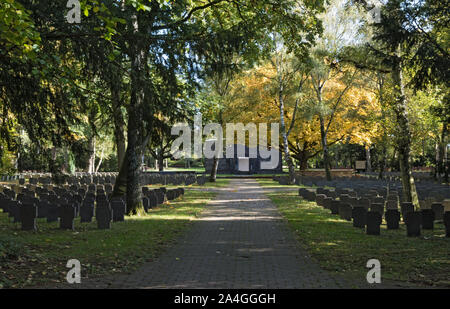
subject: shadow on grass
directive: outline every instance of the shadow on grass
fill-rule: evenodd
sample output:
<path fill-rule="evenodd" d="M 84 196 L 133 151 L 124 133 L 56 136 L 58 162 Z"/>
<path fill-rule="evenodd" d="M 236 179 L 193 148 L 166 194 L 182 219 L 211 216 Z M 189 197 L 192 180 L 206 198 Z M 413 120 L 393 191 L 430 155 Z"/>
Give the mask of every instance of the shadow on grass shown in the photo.
<path fill-rule="evenodd" d="M 140 217 L 126 217 L 126 222 L 114 222 L 110 230 L 98 230 L 95 219 L 90 223 L 81 223 L 79 217 L 75 221 L 75 230 L 60 230 L 57 222 L 48 223 L 43 219 L 37 219 L 38 232 L 20 231 L 20 224 L 12 224 L 6 213 L 0 213 L 0 287 L 21 287 L 60 282 L 64 281 L 68 270 L 65 265 L 69 259 L 79 259 L 83 270 L 82 276 L 94 276 L 131 271 L 144 262 L 149 261 L 157 256 L 188 228 L 201 212 L 204 206 L 215 194 L 211 192 L 187 191 L 184 197 L 150 210 L 147 215 Z"/>
<path fill-rule="evenodd" d="M 275 203 L 294 231 L 299 241 L 318 261 L 327 270 L 352 277 L 365 278 L 367 271 L 366 262 L 373 258 L 380 260 L 382 271 L 382 278 L 387 279 L 432 286 L 450 287 L 449 271 L 450 267 L 450 240 L 445 237 L 445 228 L 442 223 L 435 223 L 435 230 L 422 230 L 422 237 L 406 237 L 406 227 L 402 221 L 398 230 L 388 230 L 384 221 L 381 227 L 381 236 L 366 235 L 364 229 L 354 228 L 351 222 L 341 219 L 336 215 L 331 215 L 330 211 L 300 198 L 295 192 L 269 193 L 269 197 Z"/>

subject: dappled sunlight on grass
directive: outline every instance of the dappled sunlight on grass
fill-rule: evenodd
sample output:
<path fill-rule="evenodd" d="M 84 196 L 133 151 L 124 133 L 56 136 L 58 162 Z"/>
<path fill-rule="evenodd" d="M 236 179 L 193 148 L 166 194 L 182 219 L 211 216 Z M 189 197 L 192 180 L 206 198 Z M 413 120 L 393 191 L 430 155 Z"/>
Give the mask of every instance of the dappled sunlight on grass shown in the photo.
<path fill-rule="evenodd" d="M 188 228 L 193 220 L 201 213 L 207 201 L 214 197 L 215 193 L 210 192 L 187 190 L 184 197 L 152 209 L 145 216 L 126 216 L 126 221 L 112 223 L 110 230 L 99 230 L 95 221 L 88 223 L 80 223 L 78 217 L 75 221 L 75 231 L 60 230 L 57 223 L 46 223 L 44 219 L 37 219 L 38 231 L 34 232 L 20 231 L 20 224 L 12 224 L 5 214 L 0 212 L 0 241 L 6 237 L 18 245 L 21 252 L 17 258 L 7 260 L 0 263 L 0 285 L 13 287 L 17 287 L 64 281 L 67 270 L 65 265 L 69 259 L 76 258 L 80 261 L 84 270 L 83 275 L 94 276 L 132 270 L 144 262 L 154 258 Z"/>
<path fill-rule="evenodd" d="M 383 278 L 417 283 L 429 285 L 448 286 L 449 282 L 448 272 L 450 264 L 450 241 L 445 237 L 445 229 L 442 223 L 436 223 L 434 230 L 422 230 L 422 237 L 406 237 L 406 227 L 402 221 L 398 230 L 388 230 L 385 221 L 381 226 L 381 236 L 366 235 L 364 229 L 352 227 L 352 222 L 341 219 L 336 215 L 331 215 L 330 211 L 300 198 L 296 192 L 274 192 L 266 194 L 278 207 L 283 216 L 287 218 L 300 243 L 313 255 L 325 269 L 353 277 L 364 278 L 367 271 L 365 264 L 371 258 L 380 259 L 383 271 Z"/>

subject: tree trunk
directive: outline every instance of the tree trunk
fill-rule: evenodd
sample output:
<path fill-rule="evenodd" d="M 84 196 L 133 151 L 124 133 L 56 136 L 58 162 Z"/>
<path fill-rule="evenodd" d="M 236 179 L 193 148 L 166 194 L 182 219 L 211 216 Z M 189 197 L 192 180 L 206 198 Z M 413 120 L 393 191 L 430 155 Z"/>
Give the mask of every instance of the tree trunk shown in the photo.
<path fill-rule="evenodd" d="M 411 135 L 407 113 L 407 104 L 404 92 L 401 61 L 398 57 L 393 67 L 392 75 L 394 83 L 394 96 L 395 100 L 394 109 L 399 130 L 398 135 L 397 142 L 401 177 L 403 189 L 403 197 L 405 202 L 411 202 L 417 207 L 419 206 L 417 193 L 414 180 L 412 176 L 410 160 Z"/>
<path fill-rule="evenodd" d="M 330 181 L 332 180 L 330 168 L 330 164 L 328 148 L 327 139 L 327 133 L 325 129 L 325 125 L 323 117 L 321 115 L 319 116 L 320 124 L 321 140 L 323 151 L 323 155 L 324 165 L 326 177 L 327 180 Z"/>
<path fill-rule="evenodd" d="M 209 181 L 212 182 L 216 182 L 216 178 L 218 166 L 219 160 L 216 156 L 217 155 L 214 155 L 212 167 Z"/>
<path fill-rule="evenodd" d="M 56 147 L 52 147 L 51 152 L 51 154 L 49 162 L 49 168 L 51 173 L 54 174 L 59 174 L 60 172 L 58 169 L 56 162 L 57 154 L 57 149 Z"/>
<path fill-rule="evenodd" d="M 300 166 L 300 170 L 303 171 L 307 169 L 308 165 L 308 154 L 306 150 L 303 150 L 301 154 L 299 162 Z"/>
<path fill-rule="evenodd" d="M 139 147 L 138 142 L 137 136 L 132 134 L 137 132 L 136 125 L 132 124 L 131 125 L 132 121 L 131 121 L 129 125 L 128 136 L 128 145 L 126 153 L 127 161 L 127 181 L 126 185 L 127 207 L 128 214 L 140 214 L 143 209 L 143 205 L 141 199 L 141 190 L 139 182 L 140 170 L 139 171 L 140 163 L 140 155 L 138 152 Z M 130 116 L 130 121 L 136 116 Z"/>
<path fill-rule="evenodd" d="M 139 40 L 138 35 L 138 13 L 134 12 L 132 17 L 133 33 L 135 40 L 130 43 L 135 46 L 130 46 L 131 50 L 131 92 L 130 103 L 128 109 L 128 132 L 127 136 L 128 144 L 126 152 L 127 174 L 126 192 L 127 204 L 127 214 L 139 215 L 144 214 L 144 210 L 141 198 L 141 190 L 139 182 L 141 155 L 141 149 L 143 141 L 142 136 L 142 109 L 144 102 L 144 95 L 146 64 L 146 44 Z"/>
<path fill-rule="evenodd" d="M 291 184 L 295 182 L 295 172 L 293 163 L 291 157 L 289 153 L 288 136 L 287 136 L 285 123 L 284 118 L 284 109 L 283 88 L 281 81 L 279 87 L 279 93 L 280 115 L 280 126 L 282 135 L 283 143 L 284 150 L 285 160 L 288 166 L 289 172 L 289 183 L 292 183 Z"/>
<path fill-rule="evenodd" d="M 390 164 L 391 171 L 395 171 L 397 166 L 397 149 L 394 149 L 391 159 Z"/>
<path fill-rule="evenodd" d="M 96 148 L 96 141 L 95 136 L 92 136 L 89 142 L 89 147 L 90 155 L 88 163 L 87 172 L 90 173 L 94 173 L 95 171 L 95 166 Z"/>
<path fill-rule="evenodd" d="M 448 158 L 448 154 L 447 145 L 445 145 L 444 158 L 444 180 L 447 184 L 449 181 L 449 170 L 450 166 Z"/>
<path fill-rule="evenodd" d="M 386 143 L 385 138 L 386 136 L 384 135 L 381 144 L 382 142 L 382 148 L 381 146 L 382 152 L 380 155 L 379 168 L 379 174 L 378 178 L 381 179 L 385 178 L 384 177 L 384 171 L 386 167 L 386 150 L 387 152 L 385 141 Z"/>
<path fill-rule="evenodd" d="M 164 159 L 162 155 L 162 154 L 158 156 L 158 168 L 160 172 L 164 171 Z"/>
<path fill-rule="evenodd" d="M 101 165 L 103 158 L 104 150 L 102 147 L 102 149 L 99 161 L 97 166 L 95 170 L 95 173 L 97 173 Z"/>
<path fill-rule="evenodd" d="M 387 138 L 386 127 L 384 123 L 386 116 L 386 108 L 384 100 L 384 75 L 379 73 L 378 73 L 377 77 L 379 90 L 379 100 L 381 108 L 381 122 L 383 130 L 383 133 L 381 141 L 381 152 L 379 155 L 379 173 L 378 178 L 383 180 L 384 176 L 384 172 L 386 167 L 387 157 Z"/>
<path fill-rule="evenodd" d="M 440 179 L 443 175 L 444 175 L 446 170 L 445 165 L 445 158 L 446 144 L 446 140 L 447 130 L 446 129 L 447 127 L 444 123 L 442 129 L 438 147 L 437 164 L 437 173 Z"/>
<path fill-rule="evenodd" d="M 367 164 L 366 169 L 367 172 L 371 172 L 372 171 L 371 160 L 371 156 L 370 147 L 368 144 L 365 148 L 366 154 L 366 160 Z"/>
<path fill-rule="evenodd" d="M 121 110 L 120 90 L 120 86 L 116 84 L 117 85 L 111 84 L 111 90 L 113 110 L 114 129 L 114 133 L 117 150 L 118 170 L 120 171 L 125 154 L 126 149 L 125 140 L 125 124 L 124 117 Z"/>
<path fill-rule="evenodd" d="M 433 178 L 436 180 L 438 180 L 439 176 L 439 164 L 440 160 L 439 155 L 440 155 L 439 138 L 436 138 L 435 145 L 435 162 L 433 174 Z"/>
<path fill-rule="evenodd" d="M 114 197 L 119 196 L 124 196 L 126 195 L 127 185 L 127 170 L 128 168 L 127 157 L 125 154 L 124 160 L 123 158 L 122 164 L 115 182 L 113 194 Z"/>

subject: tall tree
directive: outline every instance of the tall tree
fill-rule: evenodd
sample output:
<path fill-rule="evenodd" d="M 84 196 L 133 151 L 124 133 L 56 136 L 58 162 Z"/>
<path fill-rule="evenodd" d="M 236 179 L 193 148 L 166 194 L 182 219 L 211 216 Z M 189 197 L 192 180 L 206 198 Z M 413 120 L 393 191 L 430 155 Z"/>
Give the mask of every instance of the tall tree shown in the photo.
<path fill-rule="evenodd" d="M 297 1 L 281 1 L 275 4 L 268 4 L 262 0 L 251 4 L 219 0 L 205 3 L 199 1 L 153 2 L 148 6 L 139 6 L 139 1 L 133 2 L 142 10 L 137 10 L 133 5 L 125 4 L 124 12 L 129 15 L 125 19 L 127 23 L 126 37 L 120 37 L 128 42 L 129 49 L 128 53 L 131 61 L 131 95 L 128 110 L 128 142 L 126 155 L 115 187 L 123 184 L 123 174 L 127 173 L 126 182 L 127 203 L 130 213 L 138 213 L 142 208 L 140 196 L 138 159 L 149 138 L 150 123 L 141 117 L 143 111 L 154 110 L 160 100 L 154 86 L 154 79 L 146 78 L 146 72 L 157 72 L 156 77 L 171 81 L 177 73 L 193 83 L 206 65 L 214 65 L 219 68 L 224 64 L 222 56 L 236 50 L 245 50 L 248 55 L 256 55 L 259 47 L 256 38 L 261 37 L 266 28 L 278 28 L 286 36 L 301 29 L 307 33 L 315 24 L 301 21 L 302 16 L 295 12 Z M 305 3 L 303 13 L 308 15 L 316 9 L 317 4 Z M 286 16 L 291 16 L 290 23 L 286 22 Z M 295 38 L 298 43 L 302 38 Z"/>
<path fill-rule="evenodd" d="M 373 24 L 374 30 L 374 41 L 380 46 L 370 45 L 372 52 L 389 71 L 394 84 L 393 91 L 394 102 L 391 107 L 395 114 L 398 127 L 398 131 L 396 143 L 398 151 L 402 182 L 404 200 L 412 202 L 418 207 L 418 199 L 414 181 L 411 171 L 411 131 L 407 111 L 407 97 L 405 91 L 406 84 L 416 89 L 423 89 L 430 83 L 448 81 L 448 69 L 450 58 L 446 49 L 435 34 L 444 31 L 440 19 L 441 15 L 445 5 L 435 0 L 419 2 L 413 1 L 389 0 L 381 9 L 380 23 Z M 409 82 L 405 80 L 405 71 L 410 68 L 415 71 Z M 448 20 L 448 16 L 443 18 Z"/>

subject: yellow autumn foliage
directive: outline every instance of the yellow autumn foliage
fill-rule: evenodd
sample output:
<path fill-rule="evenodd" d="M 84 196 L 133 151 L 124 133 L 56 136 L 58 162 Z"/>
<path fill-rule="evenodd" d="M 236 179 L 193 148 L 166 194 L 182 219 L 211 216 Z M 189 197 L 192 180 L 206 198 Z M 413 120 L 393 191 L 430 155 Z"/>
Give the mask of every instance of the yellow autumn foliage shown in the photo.
<path fill-rule="evenodd" d="M 231 85 L 232 99 L 227 102 L 224 115 L 225 122 L 260 123 L 280 122 L 277 88 L 275 84 L 276 70 L 271 64 L 267 63 L 247 71 L 236 78 Z M 376 120 L 380 114 L 379 105 L 373 92 L 361 86 L 353 86 L 343 94 L 339 107 L 336 111 L 328 133 L 328 140 L 332 143 L 337 140 L 347 141 L 363 145 L 370 145 L 377 136 L 381 134 L 381 129 Z M 294 84 L 290 89 L 285 89 L 285 111 L 286 127 L 289 128 L 293 116 L 296 98 L 299 100 L 295 123 L 289 136 L 289 142 L 293 145 L 307 142 L 313 152 L 320 150 L 320 129 L 318 117 L 311 109 L 316 97 L 311 87 L 305 86 L 300 93 L 296 93 Z M 326 82 L 323 91 L 323 101 L 333 104 L 346 86 L 338 75 Z"/>

